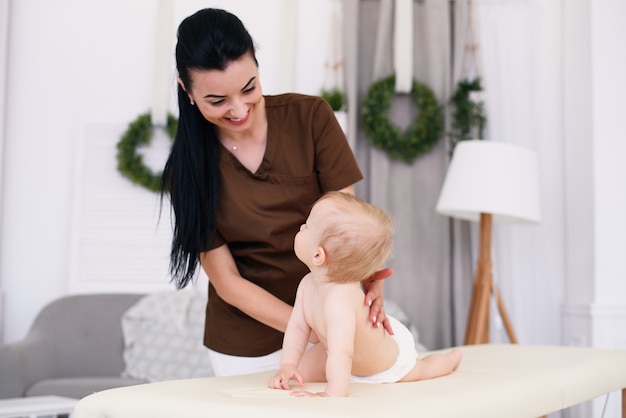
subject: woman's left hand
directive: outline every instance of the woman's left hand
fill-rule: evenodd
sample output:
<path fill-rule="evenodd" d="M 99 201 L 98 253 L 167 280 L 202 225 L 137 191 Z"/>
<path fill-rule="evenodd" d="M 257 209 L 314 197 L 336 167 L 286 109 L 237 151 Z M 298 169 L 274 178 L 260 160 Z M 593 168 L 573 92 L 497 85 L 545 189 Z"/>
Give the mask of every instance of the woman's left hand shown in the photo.
<path fill-rule="evenodd" d="M 363 281 L 362 282 L 365 294 L 365 304 L 370 307 L 369 319 L 375 327 L 379 327 L 381 323 L 390 335 L 395 335 L 389 321 L 384 312 L 384 280 L 393 274 L 393 269 L 389 268 L 385 268 L 376 272 L 369 278 Z"/>

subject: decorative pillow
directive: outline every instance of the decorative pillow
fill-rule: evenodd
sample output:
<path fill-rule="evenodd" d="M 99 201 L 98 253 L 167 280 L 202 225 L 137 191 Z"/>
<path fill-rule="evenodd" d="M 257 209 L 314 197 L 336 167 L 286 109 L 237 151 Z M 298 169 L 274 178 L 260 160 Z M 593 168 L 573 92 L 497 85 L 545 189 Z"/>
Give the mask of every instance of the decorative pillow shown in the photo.
<path fill-rule="evenodd" d="M 159 292 L 145 296 L 125 312 L 122 318 L 122 329 L 124 337 L 124 351 L 125 369 L 121 376 L 147 380 L 151 382 L 156 381 L 184 378 L 204 377 L 214 375 L 207 350 L 203 345 L 205 313 L 207 297 L 194 289 Z"/>

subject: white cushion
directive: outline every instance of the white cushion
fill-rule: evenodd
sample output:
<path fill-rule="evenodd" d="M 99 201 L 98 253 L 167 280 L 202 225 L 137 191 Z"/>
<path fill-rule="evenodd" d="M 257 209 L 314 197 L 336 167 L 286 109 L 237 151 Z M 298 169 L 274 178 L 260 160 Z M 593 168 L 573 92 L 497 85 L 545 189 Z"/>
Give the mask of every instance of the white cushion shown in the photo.
<path fill-rule="evenodd" d="M 147 380 L 151 382 L 184 378 L 214 376 L 207 349 L 203 345 L 203 337 L 207 297 L 199 292 L 192 289 L 190 290 L 157 292 L 144 297 L 126 311 L 122 317 L 122 327 L 124 339 L 124 352 L 125 370 L 121 376 Z"/>

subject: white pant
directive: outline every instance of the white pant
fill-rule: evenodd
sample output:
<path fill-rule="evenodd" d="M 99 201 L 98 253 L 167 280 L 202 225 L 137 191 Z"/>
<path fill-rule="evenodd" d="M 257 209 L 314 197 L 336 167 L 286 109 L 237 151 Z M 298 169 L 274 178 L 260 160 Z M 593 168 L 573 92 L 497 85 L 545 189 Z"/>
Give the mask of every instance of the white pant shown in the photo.
<path fill-rule="evenodd" d="M 230 376 L 248 374 L 266 371 L 279 370 L 280 366 L 280 361 L 282 349 L 264 356 L 256 357 L 245 357 L 228 355 L 214 351 L 209 349 L 209 356 L 216 376 Z"/>

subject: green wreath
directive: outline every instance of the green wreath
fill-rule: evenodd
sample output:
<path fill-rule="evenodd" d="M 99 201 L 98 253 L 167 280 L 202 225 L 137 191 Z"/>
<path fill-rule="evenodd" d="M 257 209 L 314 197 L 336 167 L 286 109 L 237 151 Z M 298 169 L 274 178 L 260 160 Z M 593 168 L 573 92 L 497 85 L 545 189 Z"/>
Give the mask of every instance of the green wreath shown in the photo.
<path fill-rule="evenodd" d="M 362 115 L 366 136 L 374 146 L 383 150 L 392 158 L 398 159 L 411 164 L 414 159 L 430 151 L 440 137 L 443 127 L 441 111 L 435 95 L 429 87 L 417 81 L 413 80 L 411 96 L 417 106 L 416 117 L 412 124 L 403 132 L 391 123 L 386 114 L 391 105 L 391 100 L 395 92 L 395 74 L 372 84 L 369 88 L 363 104 Z"/>
<path fill-rule="evenodd" d="M 144 164 L 142 156 L 137 153 L 137 148 L 141 145 L 149 145 L 152 139 L 153 130 L 150 113 L 146 113 L 141 115 L 131 123 L 117 144 L 117 168 L 121 175 L 127 178 L 132 182 L 154 192 L 158 192 L 160 189 L 162 172 L 155 173 L 148 167 Z M 176 134 L 178 122 L 174 115 L 168 114 L 165 130 L 172 141 L 174 140 Z"/>

